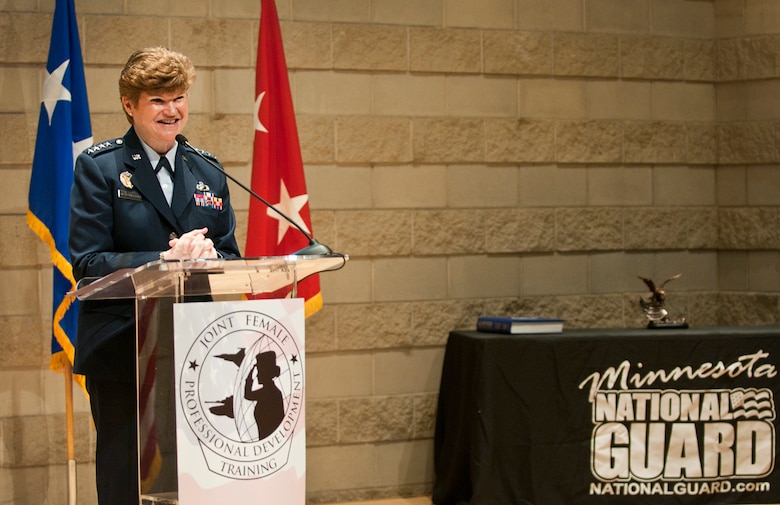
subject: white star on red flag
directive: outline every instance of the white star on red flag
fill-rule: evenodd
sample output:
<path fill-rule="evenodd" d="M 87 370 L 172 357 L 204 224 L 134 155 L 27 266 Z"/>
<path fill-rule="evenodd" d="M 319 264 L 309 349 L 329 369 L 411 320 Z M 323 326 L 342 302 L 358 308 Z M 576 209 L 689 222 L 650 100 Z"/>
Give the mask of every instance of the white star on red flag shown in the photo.
<path fill-rule="evenodd" d="M 267 129 L 262 123 L 260 117 L 260 110 L 262 103 L 264 97 L 267 92 L 263 91 L 257 97 L 255 102 L 254 115 L 254 129 L 264 133 L 268 133 Z"/>
<path fill-rule="evenodd" d="M 295 197 L 291 197 L 285 184 L 284 180 L 280 180 L 280 201 L 273 206 L 278 209 L 288 216 L 300 226 L 308 233 L 311 233 L 300 213 L 301 209 L 308 203 L 308 194 L 303 194 Z M 283 218 L 276 212 L 269 208 L 267 211 L 267 215 L 272 218 L 278 220 L 278 227 L 277 244 L 281 243 L 286 233 L 292 226 L 287 220 Z"/>

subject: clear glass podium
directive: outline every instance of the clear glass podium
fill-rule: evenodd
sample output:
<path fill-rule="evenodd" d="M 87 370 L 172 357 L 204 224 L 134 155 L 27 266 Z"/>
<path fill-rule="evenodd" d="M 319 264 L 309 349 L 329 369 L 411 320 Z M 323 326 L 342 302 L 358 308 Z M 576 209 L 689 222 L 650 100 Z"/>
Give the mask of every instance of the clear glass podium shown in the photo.
<path fill-rule="evenodd" d="M 297 297 L 297 284 L 312 274 L 341 269 L 349 256 L 335 253 L 315 256 L 288 256 L 253 258 L 171 261 L 155 261 L 134 269 L 123 269 L 101 278 L 84 279 L 71 295 L 81 300 L 134 299 L 136 312 L 136 337 L 138 405 L 139 488 L 142 504 L 177 503 L 178 490 L 175 379 L 173 339 L 173 304 L 191 301 L 240 300 L 247 295 L 264 295 L 272 297 Z"/>

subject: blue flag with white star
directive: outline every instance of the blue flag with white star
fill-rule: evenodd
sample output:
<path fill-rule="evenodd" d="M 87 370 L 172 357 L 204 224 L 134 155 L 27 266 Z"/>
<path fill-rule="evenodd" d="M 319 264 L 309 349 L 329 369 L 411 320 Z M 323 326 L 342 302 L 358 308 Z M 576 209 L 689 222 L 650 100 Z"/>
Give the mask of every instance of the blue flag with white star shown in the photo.
<path fill-rule="evenodd" d="M 55 370 L 69 363 L 73 363 L 77 316 L 77 302 L 64 295 L 76 287 L 68 252 L 68 229 L 69 201 L 75 158 L 84 149 L 92 144 L 92 137 L 83 64 L 74 4 L 74 0 L 56 0 L 36 141 L 28 201 L 27 224 L 49 248 L 53 267 L 52 357 L 50 366 Z"/>

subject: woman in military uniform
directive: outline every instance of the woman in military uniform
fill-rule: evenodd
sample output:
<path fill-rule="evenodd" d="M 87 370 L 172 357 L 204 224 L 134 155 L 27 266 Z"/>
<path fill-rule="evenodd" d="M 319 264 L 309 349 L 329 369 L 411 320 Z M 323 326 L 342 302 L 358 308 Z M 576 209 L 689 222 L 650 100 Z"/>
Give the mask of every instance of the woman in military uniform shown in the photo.
<path fill-rule="evenodd" d="M 139 267 L 151 261 L 196 258 L 238 257 L 239 252 L 234 233 L 236 223 L 225 176 L 196 154 L 191 147 L 178 144 L 175 137 L 185 128 L 188 116 L 188 91 L 195 78 L 194 66 L 186 56 L 160 47 L 138 50 L 130 56 L 119 78 L 119 91 L 123 110 L 131 126 L 124 136 L 99 143 L 80 154 L 76 160 L 71 199 L 69 249 L 75 279 L 104 276 L 119 269 Z M 96 477 L 99 505 L 138 505 L 136 417 L 135 324 L 133 300 L 104 300 L 80 302 L 74 371 L 85 376 L 97 433 Z"/>

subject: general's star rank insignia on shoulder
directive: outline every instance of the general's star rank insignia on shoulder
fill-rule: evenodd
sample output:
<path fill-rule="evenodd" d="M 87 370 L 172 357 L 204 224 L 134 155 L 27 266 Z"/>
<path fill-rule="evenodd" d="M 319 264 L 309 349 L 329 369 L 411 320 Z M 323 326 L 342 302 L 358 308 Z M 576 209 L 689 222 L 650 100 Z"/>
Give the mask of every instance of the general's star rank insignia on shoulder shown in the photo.
<path fill-rule="evenodd" d="M 84 151 L 86 154 L 93 157 L 104 152 L 108 152 L 113 150 L 121 146 L 124 142 L 123 138 L 119 138 L 112 141 L 108 140 L 95 144 Z"/>
<path fill-rule="evenodd" d="M 190 144 L 187 144 L 186 148 L 191 149 L 212 160 L 213 161 L 218 162 L 218 161 L 217 157 L 213 154 L 209 152 L 198 147 L 196 147 Z"/>

